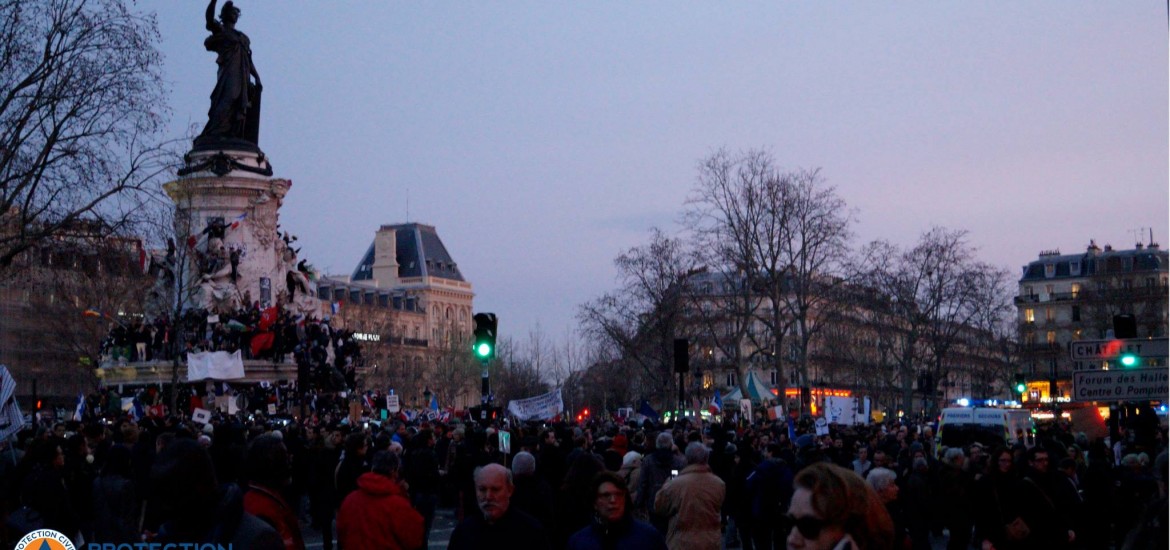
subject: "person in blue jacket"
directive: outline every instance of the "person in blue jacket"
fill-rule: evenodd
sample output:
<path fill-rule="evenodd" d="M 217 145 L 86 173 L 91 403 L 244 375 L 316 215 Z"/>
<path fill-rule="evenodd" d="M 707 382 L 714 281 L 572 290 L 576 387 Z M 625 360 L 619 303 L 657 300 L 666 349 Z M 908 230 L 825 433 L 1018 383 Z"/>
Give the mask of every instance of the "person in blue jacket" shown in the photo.
<path fill-rule="evenodd" d="M 632 503 L 628 487 L 624 479 L 614 472 L 604 471 L 597 474 L 590 483 L 592 488 L 594 515 L 590 525 L 573 534 L 568 541 L 566 550 L 667 550 L 667 546 L 661 533 L 650 524 L 633 518 L 631 514 Z"/>

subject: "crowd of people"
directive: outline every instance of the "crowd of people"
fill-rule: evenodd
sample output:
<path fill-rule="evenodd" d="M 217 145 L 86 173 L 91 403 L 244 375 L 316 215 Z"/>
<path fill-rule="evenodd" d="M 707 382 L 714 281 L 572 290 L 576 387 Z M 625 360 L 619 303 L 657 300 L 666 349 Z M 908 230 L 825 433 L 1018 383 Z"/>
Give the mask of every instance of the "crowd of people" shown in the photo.
<path fill-rule="evenodd" d="M 129 323 L 115 323 L 106 338 L 101 342 L 100 353 L 104 363 L 121 364 L 172 359 L 174 355 L 210 351 L 241 352 L 243 359 L 269 359 L 280 363 L 300 348 L 309 351 L 316 344 L 333 359 L 337 356 L 346 357 L 360 356 L 360 347 L 352 340 L 352 332 L 332 329 L 328 318 L 322 320 L 282 311 L 275 307 L 264 309 L 257 304 L 228 313 L 214 315 L 204 310 L 189 309 L 174 323 L 165 314 L 149 321 L 136 321 Z"/>
<path fill-rule="evenodd" d="M 378 424 L 344 422 L 341 411 L 303 422 L 219 413 L 205 425 L 188 418 L 104 416 L 24 430 L 15 446 L 0 447 L 0 484 L 7 545 L 32 528 L 52 528 L 82 543 L 189 542 L 231 544 L 236 548 L 304 549 L 306 529 L 320 531 L 324 549 L 426 548 L 438 507 L 451 507 L 458 521 L 448 548 L 691 549 L 741 548 L 918 549 L 945 542 L 947 548 L 1166 548 L 1166 455 L 1164 431 L 1153 448 L 1112 447 L 1057 426 L 1038 434 L 1035 445 L 989 449 L 979 444 L 935 450 L 930 427 L 892 423 L 830 428 L 830 434 L 790 433 L 788 424 L 761 420 L 752 425 L 682 420 L 668 424 L 628 424 L 594 419 L 579 424 L 442 422 L 392 420 Z"/>

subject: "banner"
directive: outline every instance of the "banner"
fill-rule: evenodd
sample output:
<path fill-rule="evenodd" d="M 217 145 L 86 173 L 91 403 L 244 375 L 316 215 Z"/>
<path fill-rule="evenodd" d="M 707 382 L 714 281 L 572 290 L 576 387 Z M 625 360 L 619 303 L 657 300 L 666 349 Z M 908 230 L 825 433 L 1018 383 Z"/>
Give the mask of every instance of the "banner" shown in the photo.
<path fill-rule="evenodd" d="M 826 396 L 824 410 L 826 422 L 848 425 L 864 424 L 868 422 L 870 405 L 868 397 L 859 402 L 855 397 L 840 397 Z"/>
<path fill-rule="evenodd" d="M 224 351 L 213 352 L 187 353 L 188 378 L 189 382 L 208 379 L 227 380 L 241 379 L 245 377 L 244 367 L 241 355 L 239 351 L 230 354 Z"/>
<path fill-rule="evenodd" d="M 550 419 L 562 412 L 564 407 L 560 388 L 549 393 L 535 397 L 519 400 L 513 400 L 508 403 L 508 413 L 523 421 L 534 420 L 545 420 Z"/>
<path fill-rule="evenodd" d="M 21 430 L 24 424 L 23 416 L 15 399 L 16 382 L 4 365 L 0 365 L 0 442 Z"/>

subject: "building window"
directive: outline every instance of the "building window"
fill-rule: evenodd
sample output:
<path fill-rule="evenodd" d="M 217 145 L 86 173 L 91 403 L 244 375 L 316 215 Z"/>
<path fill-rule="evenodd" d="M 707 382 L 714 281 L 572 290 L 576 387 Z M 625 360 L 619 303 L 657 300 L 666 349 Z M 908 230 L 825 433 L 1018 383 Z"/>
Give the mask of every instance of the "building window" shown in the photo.
<path fill-rule="evenodd" d="M 1073 283 L 1070 288 L 1071 290 L 1071 294 L 1074 299 L 1078 297 L 1081 287 L 1080 283 Z"/>
<path fill-rule="evenodd" d="M 1035 318 L 1034 309 L 1030 308 L 1026 308 L 1024 311 L 1024 322 L 1029 323 L 1035 323 Z"/>
<path fill-rule="evenodd" d="M 1075 306 L 1075 304 L 1072 308 L 1071 313 L 1072 321 L 1077 322 L 1081 321 L 1081 315 L 1080 306 Z"/>
<path fill-rule="evenodd" d="M 1081 271 L 1081 263 L 1078 261 L 1073 261 L 1069 263 L 1070 275 L 1075 276 L 1080 275 Z"/>
<path fill-rule="evenodd" d="M 1051 323 L 1055 321 L 1055 312 L 1053 308 L 1049 307 L 1045 309 L 1045 314 L 1046 322 Z"/>
<path fill-rule="evenodd" d="M 770 379 L 770 384 L 773 386 L 777 386 L 779 383 L 779 378 L 777 369 L 772 369 L 769 371 Z"/>
<path fill-rule="evenodd" d="M 1045 274 L 1045 278 L 1050 278 L 1055 277 L 1056 271 L 1056 264 L 1045 264 L 1044 269 Z"/>
<path fill-rule="evenodd" d="M 1052 344 L 1056 343 L 1056 331 L 1046 331 L 1046 341 L 1048 344 Z"/>
<path fill-rule="evenodd" d="M 1048 298 L 1051 299 L 1053 294 L 1054 294 L 1054 285 L 1052 284 L 1046 284 L 1045 287 L 1046 294 L 1050 297 Z"/>
<path fill-rule="evenodd" d="M 1146 280 L 1146 287 L 1150 289 L 1154 288 L 1156 283 L 1155 284 L 1155 279 L 1152 277 L 1147 277 Z"/>
<path fill-rule="evenodd" d="M 726 387 L 734 387 L 738 385 L 737 377 L 737 373 L 734 371 L 730 371 L 726 373 Z"/>
<path fill-rule="evenodd" d="M 1024 335 L 1024 343 L 1026 346 L 1030 346 L 1034 345 L 1035 341 L 1035 334 L 1032 332 L 1025 332 Z"/>

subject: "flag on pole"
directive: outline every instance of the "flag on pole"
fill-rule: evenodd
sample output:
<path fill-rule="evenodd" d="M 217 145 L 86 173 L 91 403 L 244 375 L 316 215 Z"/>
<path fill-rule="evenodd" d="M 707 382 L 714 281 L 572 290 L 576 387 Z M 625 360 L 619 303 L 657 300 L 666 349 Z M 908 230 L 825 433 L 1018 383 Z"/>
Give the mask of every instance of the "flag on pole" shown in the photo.
<path fill-rule="evenodd" d="M 722 401 L 719 390 L 717 388 L 714 393 L 713 397 L 708 408 L 709 412 L 713 415 L 717 415 L 721 413 L 722 409 Z"/>
<path fill-rule="evenodd" d="M 437 399 L 437 394 L 432 394 L 432 396 L 431 401 L 429 405 L 431 409 L 435 411 L 439 411 L 440 408 Z"/>
<path fill-rule="evenodd" d="M 75 408 L 73 420 L 78 421 L 82 421 L 84 416 L 86 407 L 84 395 L 83 393 L 79 393 L 78 400 L 77 404 Z"/>

